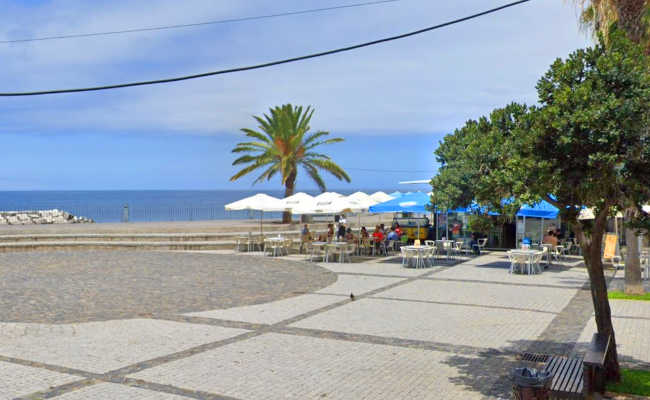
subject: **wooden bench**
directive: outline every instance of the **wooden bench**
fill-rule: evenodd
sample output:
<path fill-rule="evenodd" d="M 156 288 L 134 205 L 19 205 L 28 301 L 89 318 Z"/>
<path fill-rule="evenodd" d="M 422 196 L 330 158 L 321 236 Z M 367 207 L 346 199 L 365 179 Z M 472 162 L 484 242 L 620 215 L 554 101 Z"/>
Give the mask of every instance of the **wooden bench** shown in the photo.
<path fill-rule="evenodd" d="M 581 399 L 585 398 L 590 399 L 593 393 L 597 392 L 603 393 L 605 389 L 604 368 L 605 359 L 611 342 L 610 337 L 595 333 L 585 355 L 584 359 L 580 358 L 572 358 L 561 356 L 550 356 L 545 365 L 544 369 L 553 373 L 553 379 L 551 385 L 551 399 Z"/>

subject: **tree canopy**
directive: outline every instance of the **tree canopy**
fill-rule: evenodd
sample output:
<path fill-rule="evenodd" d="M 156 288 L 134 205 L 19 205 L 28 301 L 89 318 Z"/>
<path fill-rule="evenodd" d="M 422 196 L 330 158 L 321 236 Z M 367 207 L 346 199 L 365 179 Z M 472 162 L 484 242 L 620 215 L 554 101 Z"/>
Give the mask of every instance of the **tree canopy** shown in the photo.
<path fill-rule="evenodd" d="M 619 378 L 615 340 L 601 258 L 602 242 L 608 214 L 615 205 L 623 209 L 631 198 L 639 206 L 650 199 L 650 147 L 648 127 L 650 104 L 650 71 L 643 47 L 632 42 L 621 33 L 614 30 L 610 33 L 607 47 L 602 40 L 595 47 L 573 52 L 565 60 L 557 59 L 536 85 L 540 103 L 532 107 L 514 104 L 493 111 L 490 116 L 467 122 L 464 127 L 447 136 L 436 153 L 441 164 L 438 175 L 432 179 L 434 200 L 451 207 L 465 205 L 473 199 L 496 208 L 509 196 L 519 203 L 543 199 L 556 206 L 564 220 L 570 223 L 578 236 L 589 275 L 598 331 L 612 337 L 612 343 L 606 366 L 608 377 L 615 380 Z M 596 207 L 594 223 L 576 219 L 582 206 Z M 647 214 L 636 219 L 641 222 Z"/>

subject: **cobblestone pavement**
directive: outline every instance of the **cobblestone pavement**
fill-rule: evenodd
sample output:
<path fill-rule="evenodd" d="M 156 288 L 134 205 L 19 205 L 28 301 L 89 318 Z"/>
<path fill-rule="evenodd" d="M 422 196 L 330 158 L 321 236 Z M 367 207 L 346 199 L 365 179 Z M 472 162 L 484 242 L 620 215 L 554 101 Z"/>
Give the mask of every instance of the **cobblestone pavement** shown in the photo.
<path fill-rule="evenodd" d="M 54 252 L 0 253 L 0 321 L 9 322 L 63 323 L 144 317 L 157 313 L 179 313 L 208 310 L 267 302 L 293 296 L 295 292 L 311 292 L 336 282 L 336 275 L 326 269 L 293 261 L 238 255 L 225 255 L 135 251 L 60 251 Z"/>
<path fill-rule="evenodd" d="M 254 278 L 263 287 L 272 287 L 279 276 L 272 267 L 313 269 L 313 287 L 298 289 L 304 278 L 281 276 L 282 280 L 298 280 L 278 285 L 283 294 L 265 301 L 239 301 L 231 306 L 221 304 L 189 310 L 164 306 L 147 317 L 131 314 L 129 319 L 58 324 L 18 322 L 0 322 L 0 398 L 115 399 L 353 399 L 464 399 L 509 398 L 507 374 L 518 362 L 515 356 L 524 351 L 571 353 L 577 339 L 590 334 L 591 304 L 586 286 L 587 275 L 574 259 L 534 276 L 508 274 L 507 259 L 500 252 L 425 269 L 404 269 L 396 257 L 347 264 L 305 263 L 304 256 L 281 257 L 277 259 L 203 252 L 207 254 L 162 253 L 161 259 L 187 256 L 240 261 L 234 265 L 215 262 L 240 274 L 242 265 L 261 265 Z M 650 329 L 650 310 L 613 301 L 616 323 L 634 322 L 638 328 Z M 642 358 L 641 351 L 650 349 L 650 342 L 635 342 L 642 332 L 618 334 L 626 355 Z M 330 270 L 336 281 L 320 271 L 316 266 Z M 60 288 L 62 297 L 74 286 Z M 626 342 L 621 335 L 638 335 Z"/>

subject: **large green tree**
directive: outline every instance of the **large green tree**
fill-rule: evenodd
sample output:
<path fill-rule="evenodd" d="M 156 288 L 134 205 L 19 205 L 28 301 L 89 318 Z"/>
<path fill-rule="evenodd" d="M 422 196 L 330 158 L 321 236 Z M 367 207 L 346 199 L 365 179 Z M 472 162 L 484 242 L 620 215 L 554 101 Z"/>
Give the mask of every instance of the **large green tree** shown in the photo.
<path fill-rule="evenodd" d="M 343 138 L 327 138 L 330 132 L 320 131 L 309 133 L 311 119 L 315 110 L 309 106 L 305 109 L 301 106 L 288 104 L 271 108 L 269 113 L 262 117 L 256 116 L 252 117 L 258 122 L 258 130 L 245 128 L 241 129 L 252 141 L 238 143 L 232 153 L 248 153 L 236 159 L 232 164 L 237 165 L 248 164 L 229 179 L 233 181 L 259 169 L 264 169 L 254 183 L 271 180 L 278 173 L 285 188 L 285 197 L 294 194 L 295 184 L 300 166 L 318 186 L 321 191 L 326 191 L 326 185 L 319 172 L 326 171 L 338 179 L 350 182 L 350 178 L 347 173 L 328 156 L 318 152 L 316 148 L 323 145 L 342 142 Z M 286 211 L 283 215 L 283 223 L 291 223 L 291 213 Z"/>
<path fill-rule="evenodd" d="M 607 45 L 609 41 L 609 35 L 612 30 L 620 29 L 626 34 L 628 38 L 644 47 L 646 54 L 650 54 L 650 2 L 646 0 L 574 0 L 581 8 L 580 22 L 582 26 L 593 33 L 595 37 L 601 36 Z M 634 199 L 628 198 L 624 205 L 624 231 L 627 248 L 627 256 L 625 260 L 625 291 L 629 294 L 640 294 L 644 292 L 641 274 L 641 269 L 637 235 L 642 232 L 635 228 L 635 219 L 644 218 L 641 208 L 636 207 Z"/>
<path fill-rule="evenodd" d="M 456 177 L 469 177 L 472 192 L 480 203 L 498 202 L 500 196 L 511 195 L 521 203 L 543 199 L 557 206 L 562 217 L 572 225 L 578 236 L 589 276 L 598 332 L 610 335 L 613 341 L 606 363 L 607 376 L 614 381 L 620 378 L 613 328 L 602 261 L 602 241 L 608 217 L 612 209 L 633 198 L 638 205 L 650 195 L 650 145 L 647 128 L 648 109 L 650 105 L 650 75 L 647 61 L 642 48 L 632 43 L 620 34 L 612 32 L 608 47 L 601 43 L 593 48 L 574 52 L 565 60 L 558 59 L 537 84 L 539 106 L 528 108 L 513 105 L 497 110 L 477 124 L 471 121 L 464 127 L 445 139 L 441 149 L 448 144 L 461 143 L 458 154 L 442 165 L 438 176 L 433 179 L 434 193 L 452 185 Z M 595 221 L 585 221 L 577 218 L 583 205 L 595 206 Z M 464 199 L 453 190 L 449 198 Z"/>

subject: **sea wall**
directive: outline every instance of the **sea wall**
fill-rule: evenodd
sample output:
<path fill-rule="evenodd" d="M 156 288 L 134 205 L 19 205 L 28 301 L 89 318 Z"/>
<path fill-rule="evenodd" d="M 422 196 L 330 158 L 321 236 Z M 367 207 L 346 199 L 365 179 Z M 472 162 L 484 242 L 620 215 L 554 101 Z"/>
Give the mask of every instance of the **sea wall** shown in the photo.
<path fill-rule="evenodd" d="M 75 216 L 67 212 L 60 210 L 55 209 L 51 210 L 40 210 L 18 211 L 0 211 L 0 225 L 22 225 L 45 224 L 63 224 L 86 223 L 93 223 L 94 221 L 89 218 L 79 216 Z"/>

